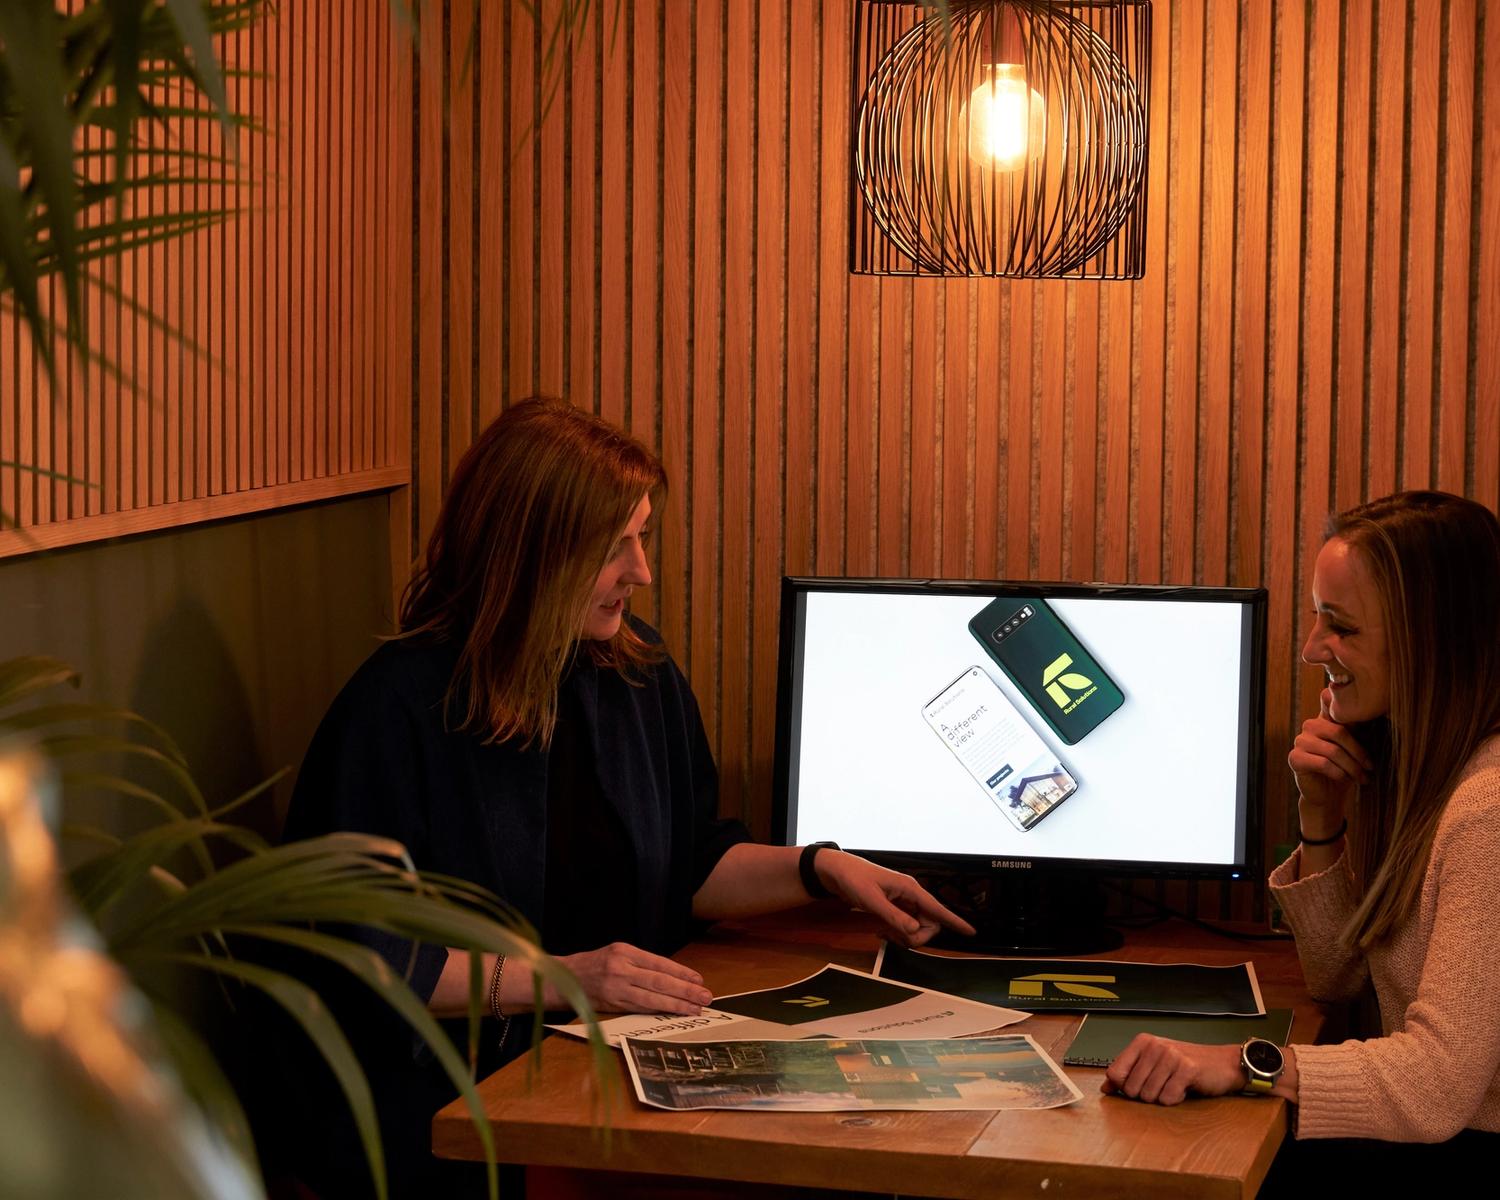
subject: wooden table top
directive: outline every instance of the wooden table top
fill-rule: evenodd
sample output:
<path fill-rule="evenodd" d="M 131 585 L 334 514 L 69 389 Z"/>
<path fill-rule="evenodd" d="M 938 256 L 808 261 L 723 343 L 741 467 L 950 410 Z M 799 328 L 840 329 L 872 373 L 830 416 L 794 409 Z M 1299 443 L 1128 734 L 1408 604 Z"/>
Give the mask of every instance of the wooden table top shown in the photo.
<path fill-rule="evenodd" d="M 1101 1069 L 1066 1067 L 1085 1098 L 1066 1108 L 1037 1111 L 810 1113 L 657 1110 L 638 1104 L 619 1066 L 605 1135 L 599 1086 L 589 1071 L 589 1049 L 573 1039 L 548 1038 L 539 1070 L 533 1070 L 535 1051 L 481 1082 L 479 1089 L 504 1162 L 979 1200 L 1012 1192 L 1212 1197 L 1253 1196 L 1287 1130 L 1287 1105 L 1274 1097 L 1198 1099 L 1167 1109 L 1100 1094 Z M 878 941 L 872 921 L 820 906 L 788 915 L 720 925 L 676 956 L 699 971 L 715 995 L 791 983 L 830 962 L 871 970 Z M 1322 1012 L 1307 998 L 1291 941 L 1237 942 L 1175 921 L 1129 935 L 1124 949 L 1098 957 L 1221 965 L 1254 959 L 1266 1006 L 1294 1009 L 1292 1041 L 1312 1041 L 1321 1028 Z M 433 1151 L 444 1158 L 481 1159 L 484 1152 L 461 1100 L 439 1111 L 433 1122 Z M 1006 1031 L 1027 1032 L 1060 1064 L 1081 1019 L 1078 1015 L 1038 1014 Z"/>

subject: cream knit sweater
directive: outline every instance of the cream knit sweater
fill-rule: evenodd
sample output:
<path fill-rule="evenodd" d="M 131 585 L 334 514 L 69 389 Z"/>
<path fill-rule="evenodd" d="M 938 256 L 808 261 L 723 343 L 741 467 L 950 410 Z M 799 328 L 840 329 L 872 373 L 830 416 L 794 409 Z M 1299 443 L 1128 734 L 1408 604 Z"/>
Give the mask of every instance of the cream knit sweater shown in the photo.
<path fill-rule="evenodd" d="M 1500 738 L 1491 738 L 1468 763 L 1440 821 L 1419 902 L 1389 938 L 1364 957 L 1344 951 L 1337 936 L 1357 904 L 1358 893 L 1345 857 L 1323 872 L 1297 881 L 1300 849 L 1270 876 L 1271 891 L 1292 924 L 1307 985 L 1315 999 L 1333 1001 L 1353 999 L 1367 978 L 1372 981 L 1381 1011 L 1383 1037 L 1328 1046 L 1298 1045 L 1295 1050 L 1299 1081 L 1298 1137 L 1357 1137 L 1410 1142 L 1444 1141 L 1466 1127 L 1500 1132 Z"/>

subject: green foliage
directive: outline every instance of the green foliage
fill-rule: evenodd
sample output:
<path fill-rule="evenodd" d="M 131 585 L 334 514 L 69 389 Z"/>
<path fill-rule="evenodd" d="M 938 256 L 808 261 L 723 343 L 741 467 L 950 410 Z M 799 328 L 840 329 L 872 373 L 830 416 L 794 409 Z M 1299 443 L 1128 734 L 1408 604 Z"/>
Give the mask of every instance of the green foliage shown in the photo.
<path fill-rule="evenodd" d="M 31 332 L 33 343 L 51 369 L 54 341 L 60 332 L 81 351 L 85 329 L 80 316 L 85 264 L 208 226 L 231 215 L 232 208 L 164 209 L 158 204 L 137 213 L 131 199 L 167 184 L 229 178 L 236 169 L 234 138 L 237 120 L 228 108 L 225 77 L 214 53 L 214 39 L 247 27 L 261 15 L 268 0 L 89 0 L 71 15 L 59 9 L 55 0 L 5 0 L 0 5 L 0 298 L 9 296 Z M 186 149 L 182 121 L 218 121 L 226 134 L 220 154 Z M 40 281 L 55 275 L 62 283 L 67 319 L 62 322 L 41 303 Z M 81 134 L 87 127 L 103 131 L 107 145 L 102 153 L 85 148 Z M 151 139 L 149 160 L 145 132 L 154 125 L 162 135 Z M 176 133 L 163 134 L 170 117 Z"/>
<path fill-rule="evenodd" d="M 344 1034 L 316 991 L 278 966 L 286 948 L 336 966 L 370 989 L 424 1039 L 469 1107 L 493 1165 L 494 1147 L 471 1076 L 482 998 L 477 955 L 471 984 L 470 1057 L 467 1063 L 400 974 L 374 950 L 335 931 L 354 924 L 433 944 L 500 953 L 534 970 L 539 987 L 549 982 L 591 1022 L 588 1000 L 573 975 L 537 947 L 535 930 L 482 889 L 464 881 L 418 872 L 399 842 L 346 832 L 276 847 L 230 819 L 235 810 L 276 782 L 273 778 L 218 808 L 208 806 L 179 750 L 165 733 L 138 715 L 85 703 L 51 700 L 50 692 L 79 680 L 67 666 L 42 656 L 0 662 L 0 737 L 26 737 L 55 762 L 66 793 L 69 787 L 104 788 L 139 812 L 145 826 L 127 837 L 93 827 L 63 826 L 77 853 L 67 879 L 76 904 L 100 932 L 108 951 L 155 1008 L 160 1040 L 190 1095 L 249 1163 L 255 1162 L 247 1118 L 193 1018 L 184 979 L 196 975 L 212 979 L 232 998 L 255 992 L 291 1016 L 330 1066 L 354 1117 L 381 1196 L 385 1194 L 381 1148 L 368 1082 Z M 600 1078 L 614 1080 L 614 1065 L 595 1028 L 592 1043 Z M 127 754 L 158 782 L 120 778 L 114 763 Z"/>

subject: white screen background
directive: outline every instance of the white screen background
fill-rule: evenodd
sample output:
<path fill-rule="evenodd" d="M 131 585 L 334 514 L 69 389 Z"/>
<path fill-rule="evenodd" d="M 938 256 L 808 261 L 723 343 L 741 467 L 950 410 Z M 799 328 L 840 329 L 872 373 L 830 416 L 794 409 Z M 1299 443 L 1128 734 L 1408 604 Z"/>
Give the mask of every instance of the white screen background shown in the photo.
<path fill-rule="evenodd" d="M 968 630 L 968 621 L 990 601 L 984 596 L 807 593 L 798 764 L 792 844 L 829 839 L 859 849 L 1203 864 L 1235 862 L 1243 605 L 1202 601 L 1054 599 L 1048 602 L 1122 689 L 1125 704 L 1074 746 L 1063 744 Z M 921 708 L 966 669 L 976 665 L 986 672 L 1078 780 L 1079 790 L 1028 832 L 1013 827 L 924 720 Z"/>

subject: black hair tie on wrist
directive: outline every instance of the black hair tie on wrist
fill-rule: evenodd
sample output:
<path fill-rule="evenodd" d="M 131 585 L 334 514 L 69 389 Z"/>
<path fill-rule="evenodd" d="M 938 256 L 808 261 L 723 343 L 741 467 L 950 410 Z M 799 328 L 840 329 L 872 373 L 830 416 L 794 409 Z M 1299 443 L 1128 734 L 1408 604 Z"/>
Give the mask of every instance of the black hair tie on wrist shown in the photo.
<path fill-rule="evenodd" d="M 816 899 L 830 898 L 833 894 L 823 885 L 816 872 L 814 860 L 818 852 L 823 849 L 840 850 L 839 846 L 833 841 L 818 841 L 805 846 L 801 852 L 798 864 L 799 874 L 804 888 L 810 896 Z"/>
<path fill-rule="evenodd" d="M 1310 839 L 1302 831 L 1299 824 L 1298 833 L 1301 844 L 1308 846 L 1323 846 L 1332 844 L 1344 836 L 1347 830 L 1348 824 L 1347 816 L 1345 817 L 1338 828 L 1331 836 L 1321 839 Z"/>

